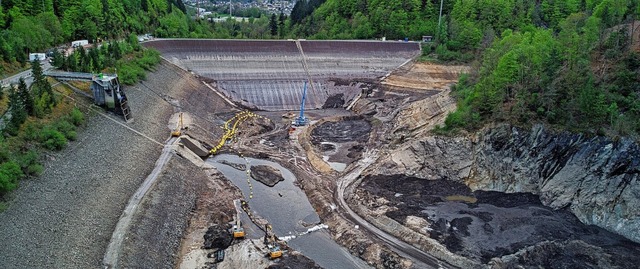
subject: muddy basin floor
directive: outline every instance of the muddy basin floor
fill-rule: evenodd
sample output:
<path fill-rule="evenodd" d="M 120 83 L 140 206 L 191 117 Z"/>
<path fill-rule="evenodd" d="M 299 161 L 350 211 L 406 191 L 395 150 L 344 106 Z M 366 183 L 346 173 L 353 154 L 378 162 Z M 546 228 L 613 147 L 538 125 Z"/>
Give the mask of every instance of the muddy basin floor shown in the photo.
<path fill-rule="evenodd" d="M 497 192 L 477 191 L 473 192 L 466 186 L 461 183 L 444 180 L 428 180 L 398 175 L 396 176 L 367 176 L 363 180 L 357 196 L 364 198 L 361 203 L 374 210 L 384 206 L 389 207 L 385 214 L 389 217 L 419 232 L 439 241 L 452 252 L 486 264 L 493 258 L 515 253 L 522 249 L 546 242 L 560 243 L 562 249 L 545 247 L 536 250 L 538 255 L 545 257 L 536 264 L 542 266 L 580 268 L 598 268 L 605 264 L 620 268 L 633 268 L 640 263 L 640 245 L 632 242 L 598 227 L 583 225 L 573 214 L 566 210 L 556 210 L 542 205 L 537 195 L 524 193 L 510 194 Z M 588 247 L 566 247 L 577 241 Z"/>
<path fill-rule="evenodd" d="M 311 140 L 315 147 L 319 149 L 326 158 L 326 161 L 348 164 L 360 158 L 362 154 L 363 148 L 362 143 L 366 142 L 371 131 L 371 124 L 367 121 L 361 118 L 355 117 L 347 117 L 345 120 L 333 122 L 325 122 L 315 127 L 311 134 Z"/>

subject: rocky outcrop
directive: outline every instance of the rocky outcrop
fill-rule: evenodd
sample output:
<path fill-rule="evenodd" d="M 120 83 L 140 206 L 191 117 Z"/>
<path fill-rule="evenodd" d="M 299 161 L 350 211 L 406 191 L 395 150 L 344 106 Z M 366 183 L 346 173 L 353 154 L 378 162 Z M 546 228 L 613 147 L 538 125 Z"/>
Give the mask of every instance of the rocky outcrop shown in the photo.
<path fill-rule="evenodd" d="M 256 165 L 251 168 L 250 173 L 251 177 L 264 184 L 270 187 L 274 186 L 281 181 L 284 181 L 284 178 L 279 170 L 273 167 L 266 165 Z"/>
<path fill-rule="evenodd" d="M 400 136 L 401 140 L 403 135 L 408 135 L 414 137 L 424 137 L 425 133 L 434 128 L 435 126 L 443 124 L 447 114 L 456 110 L 455 99 L 450 94 L 451 89 L 447 89 L 437 93 L 434 95 L 411 103 L 401 110 L 393 121 L 393 128 L 392 133 Z"/>
<path fill-rule="evenodd" d="M 529 130 L 504 125 L 485 129 L 470 137 L 461 137 L 449 138 L 431 136 L 398 149 L 383 158 L 380 164 L 373 173 L 384 174 L 406 174 L 428 179 L 444 179 L 463 182 L 473 190 L 488 190 L 512 193 L 517 192 L 528 192 L 540 195 L 541 203 L 554 208 L 567 208 L 577 216 L 583 223 L 596 225 L 624 236 L 636 242 L 640 242 L 640 193 L 640 146 L 630 139 L 613 140 L 605 137 L 596 137 L 567 133 L 554 133 L 540 126 L 535 126 Z"/>

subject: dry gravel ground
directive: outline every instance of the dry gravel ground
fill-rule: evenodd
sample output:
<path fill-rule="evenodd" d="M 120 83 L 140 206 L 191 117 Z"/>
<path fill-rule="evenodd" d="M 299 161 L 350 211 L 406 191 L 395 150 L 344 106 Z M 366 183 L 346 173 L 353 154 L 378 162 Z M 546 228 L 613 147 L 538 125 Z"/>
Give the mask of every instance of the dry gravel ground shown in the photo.
<path fill-rule="evenodd" d="M 183 233 L 187 226 L 190 212 L 195 207 L 196 199 L 196 190 L 202 188 L 207 177 L 203 170 L 198 168 L 186 159 L 173 156 L 165 168 L 152 192 L 147 195 L 141 205 L 139 213 L 133 218 L 130 228 L 124 240 L 120 263 L 122 268 L 173 268 L 175 263 Z"/>
<path fill-rule="evenodd" d="M 187 104 L 204 96 L 214 96 L 200 82 L 163 62 L 156 72 L 150 73 L 144 86 L 127 87 L 130 103 L 135 121 L 126 125 L 156 141 L 145 138 L 106 118 L 95 114 L 88 116 L 87 126 L 79 133 L 77 141 L 72 143 L 63 151 L 49 155 L 45 163 L 46 171 L 38 178 L 24 182 L 15 194 L 16 198 L 6 210 L 0 214 L 0 263 L 3 268 L 98 268 L 102 266 L 102 259 L 114 228 L 128 200 L 152 169 L 163 147 L 156 142 L 162 143 L 170 135 L 166 124 L 174 109 L 169 103 L 178 93 L 187 93 L 175 98 Z M 210 114 L 205 113 L 200 120 L 202 125 L 207 125 Z M 158 247 L 175 247 L 170 244 L 158 244 Z M 164 178 L 176 180 L 175 175 L 170 174 Z M 168 187 L 159 184 L 160 193 Z M 158 196 L 151 195 L 151 204 Z M 120 117 L 110 116 L 122 123 Z M 211 126 L 203 126 L 204 130 L 214 128 Z M 130 253 L 133 257 L 138 254 Z"/>

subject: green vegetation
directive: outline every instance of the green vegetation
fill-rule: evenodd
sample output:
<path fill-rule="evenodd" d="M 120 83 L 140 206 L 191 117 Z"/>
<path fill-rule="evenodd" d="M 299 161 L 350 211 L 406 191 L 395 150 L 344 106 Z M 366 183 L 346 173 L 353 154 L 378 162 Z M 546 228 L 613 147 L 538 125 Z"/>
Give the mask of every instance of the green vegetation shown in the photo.
<path fill-rule="evenodd" d="M 67 71 L 88 72 L 97 73 L 104 72 L 115 73 L 117 71 L 121 82 L 128 85 L 132 85 L 146 78 L 146 71 L 151 71 L 160 61 L 160 54 L 156 50 L 150 49 L 145 49 L 139 44 L 136 36 L 131 34 L 126 41 L 115 41 L 106 43 L 98 48 L 93 47 L 86 50 L 81 47 L 74 51 L 74 53 L 66 57 L 58 53 L 54 53 L 53 62 L 53 66 L 59 69 Z"/>
<path fill-rule="evenodd" d="M 100 39 L 105 40 L 116 40 L 126 36 L 130 33 L 145 33 L 157 31 L 162 34 L 161 29 L 173 29 L 175 20 L 180 21 L 180 24 L 189 25 L 189 19 L 185 16 L 186 8 L 181 0 L 50 0 L 5 0 L 0 3 L 0 54 L 5 62 L 17 61 L 25 64 L 29 52 L 42 52 L 57 45 L 73 40 L 84 39 L 94 42 Z M 182 29 L 186 35 L 190 29 Z"/>
<path fill-rule="evenodd" d="M 434 36 L 436 42 L 424 44 L 422 58 L 446 62 L 465 62 L 472 65 L 472 73 L 461 77 L 453 92 L 458 100 L 458 110 L 449 115 L 440 131 L 445 132 L 462 129 L 472 130 L 482 127 L 486 122 L 505 121 L 523 125 L 540 122 L 575 131 L 614 135 L 637 135 L 640 131 L 640 59 L 638 46 L 632 42 L 632 33 L 640 25 L 631 25 L 640 15 L 640 1 L 608 0 L 547 0 L 535 1 L 513 0 L 466 0 L 444 1 L 442 22 L 438 28 L 440 1 L 416 0 L 305 0 L 298 1 L 291 15 L 291 35 L 322 39 L 363 39 L 378 38 L 419 40 L 423 34 Z"/>
<path fill-rule="evenodd" d="M 54 108 L 59 111 L 70 110 L 68 115 L 54 119 L 54 115 L 50 114 L 41 119 L 34 117 L 27 118 L 25 123 L 20 125 L 18 131 L 13 135 L 6 132 L 0 138 L 0 198 L 4 197 L 8 192 L 16 188 L 20 179 L 29 176 L 37 176 L 43 172 L 43 168 L 40 162 L 40 153 L 44 150 L 60 150 L 67 146 L 68 140 L 75 140 L 77 136 L 76 128 L 84 124 L 84 115 L 77 108 L 61 107 Z"/>
<path fill-rule="evenodd" d="M 0 200 L 6 200 L 7 194 L 18 186 L 20 180 L 29 176 L 36 176 L 42 173 L 44 169 L 40 162 L 40 152 L 47 150 L 60 150 L 64 148 L 69 140 L 75 140 L 77 136 L 76 128 L 84 124 L 84 115 L 76 108 L 67 103 L 61 102 L 56 97 L 51 86 L 44 76 L 39 62 L 35 61 L 31 63 L 34 81 L 29 89 L 22 78 L 18 84 L 1 91 L 9 91 L 8 95 L 3 94 L 0 98 L 8 98 L 8 110 L 3 119 L 3 131 L 0 137 Z M 0 201 L 4 207 L 4 202 Z"/>
<path fill-rule="evenodd" d="M 632 22 L 638 17 L 638 3 L 614 0 L 606 1 L 588 1 L 562 2 L 563 9 L 556 7 L 551 10 L 566 10 L 551 16 L 540 18 L 532 15 L 529 21 L 543 20 L 545 27 L 531 23 L 504 30 L 483 53 L 472 74 L 462 77 L 454 92 L 458 99 L 458 110 L 448 116 L 443 130 L 467 129 L 472 130 L 480 127 L 487 121 L 506 121 L 518 124 L 545 123 L 573 131 L 612 135 L 637 135 L 640 130 L 640 55 L 632 48 L 631 37 Z M 552 8 L 544 2 L 538 8 Z"/>

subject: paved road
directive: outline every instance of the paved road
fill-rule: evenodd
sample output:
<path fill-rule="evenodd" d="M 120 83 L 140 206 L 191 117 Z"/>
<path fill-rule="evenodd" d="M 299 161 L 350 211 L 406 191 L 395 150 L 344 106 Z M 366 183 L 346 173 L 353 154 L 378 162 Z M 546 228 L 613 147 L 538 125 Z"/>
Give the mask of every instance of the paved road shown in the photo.
<path fill-rule="evenodd" d="M 400 255 L 410 259 L 417 263 L 415 267 L 420 268 L 457 268 L 447 263 L 439 260 L 427 253 L 379 229 L 355 213 L 349 206 L 344 199 L 344 192 L 365 169 L 375 162 L 378 156 L 376 152 L 367 152 L 364 157 L 350 173 L 338 180 L 338 190 L 334 196 L 338 206 L 344 210 L 346 217 L 370 232 L 390 247 Z"/>
<path fill-rule="evenodd" d="M 18 84 L 20 78 L 24 78 L 26 83 L 29 87 L 33 81 L 32 73 L 31 69 L 29 69 L 24 71 L 4 79 L 2 79 L 2 86 L 5 87 L 11 84 Z M 43 61 L 41 62 L 43 70 L 44 71 L 46 71 L 52 68 L 51 64 L 47 61 Z"/>

